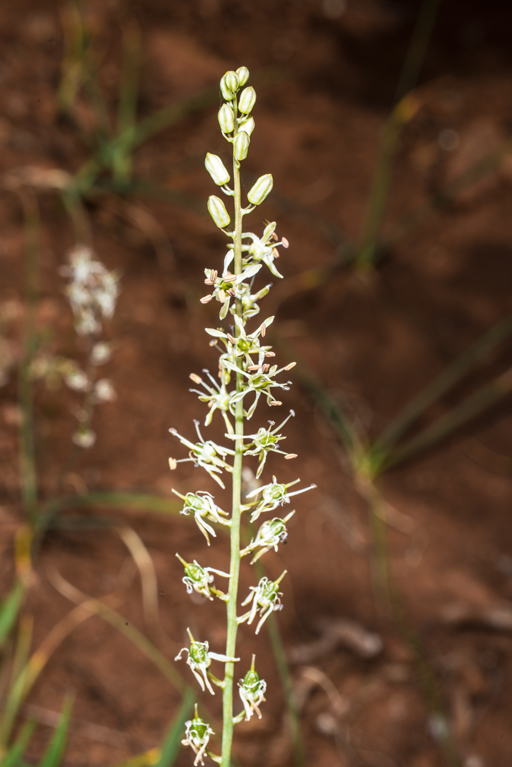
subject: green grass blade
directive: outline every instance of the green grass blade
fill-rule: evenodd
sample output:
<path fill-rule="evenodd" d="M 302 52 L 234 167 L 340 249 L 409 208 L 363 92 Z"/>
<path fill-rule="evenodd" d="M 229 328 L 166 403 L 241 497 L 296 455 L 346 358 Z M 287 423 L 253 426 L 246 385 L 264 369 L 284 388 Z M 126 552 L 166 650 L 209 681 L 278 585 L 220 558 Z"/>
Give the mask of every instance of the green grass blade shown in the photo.
<path fill-rule="evenodd" d="M 21 619 L 12 668 L 10 688 L 7 694 L 2 718 L 0 720 L 0 753 L 5 749 L 6 745 L 10 738 L 13 725 L 24 695 L 25 683 L 27 675 L 27 666 L 32 636 L 32 621 L 29 619 Z"/>
<path fill-rule="evenodd" d="M 512 138 L 508 138 L 504 143 L 456 177 L 451 183 L 428 199 L 426 203 L 420 205 L 408 213 L 392 228 L 391 233 L 384 238 L 380 248 L 385 251 L 393 248 L 396 244 L 420 225 L 425 223 L 433 213 L 450 203 L 463 191 L 499 167 L 504 160 L 512 153 Z"/>
<path fill-rule="evenodd" d="M 112 149 L 112 170 L 113 176 L 117 183 L 127 183 L 131 175 L 132 163 L 129 143 L 123 140 L 123 134 L 132 133 L 135 126 L 138 87 L 140 60 L 140 36 L 136 27 L 133 26 L 124 31 L 124 62 L 119 104 L 117 125 L 118 137 Z"/>
<path fill-rule="evenodd" d="M 360 266 L 374 264 L 380 231 L 390 187 L 391 177 L 400 135 L 408 117 L 408 110 L 403 108 L 403 101 L 406 96 L 415 86 L 424 60 L 438 10 L 440 0 L 423 0 L 398 84 L 395 99 L 395 106 L 384 128 L 378 160 L 373 179 L 362 231 L 360 247 L 356 262 Z"/>
<path fill-rule="evenodd" d="M 37 202 L 28 196 L 22 196 L 22 201 L 24 212 L 24 232 L 25 240 L 24 257 L 26 313 L 23 326 L 21 360 L 19 372 L 18 394 L 19 404 L 22 414 L 19 431 L 20 474 L 22 498 L 25 513 L 28 519 L 33 519 L 37 500 L 37 483 L 34 436 L 33 389 L 30 374 L 30 366 L 37 342 L 35 327 L 35 317 L 37 308 L 39 276 L 38 272 L 39 218 Z"/>
<path fill-rule="evenodd" d="M 195 696 L 194 691 L 189 687 L 185 692 L 182 703 L 177 715 L 170 728 L 162 744 L 160 758 L 156 763 L 154 767 L 171 767 L 174 763 L 180 748 L 183 735 L 185 722 L 189 716 L 194 702 Z"/>
<path fill-rule="evenodd" d="M 395 450 L 390 452 L 384 461 L 383 467 L 388 468 L 399 464 L 414 457 L 437 444 L 472 419 L 476 417 L 493 405 L 512 390 L 512 368 L 474 394 L 439 420 L 424 430 L 417 436 Z"/>
<path fill-rule="evenodd" d="M 393 421 L 382 433 L 376 442 L 379 449 L 389 450 L 417 419 L 421 415 L 476 365 L 488 353 L 512 334 L 512 315 L 501 321 L 482 336 L 468 349 L 447 366 L 438 377 L 415 397 L 409 403 Z"/>
<path fill-rule="evenodd" d="M 363 451 L 360 439 L 356 431 L 335 400 L 302 360 L 297 353 L 285 339 L 274 331 L 273 340 L 285 358 L 296 361 L 297 365 L 295 371 L 299 382 L 309 391 L 319 408 L 333 428 L 351 459 L 357 462 Z"/>
<path fill-rule="evenodd" d="M 73 704 L 73 700 L 69 699 L 64 704 L 58 725 L 42 760 L 39 767 L 58 767 L 63 757 L 67 739 L 69 722 L 70 717 Z"/>
<path fill-rule="evenodd" d="M 49 501 L 41 508 L 38 518 L 38 527 L 43 529 L 49 526 L 57 515 L 74 508 L 91 507 L 128 508 L 158 513 L 174 515 L 179 514 L 182 504 L 176 501 L 154 495 L 142 493 L 101 491 L 88 493 L 81 495 L 71 495 Z"/>
<path fill-rule="evenodd" d="M 9 634 L 17 618 L 24 591 L 24 586 L 22 582 L 18 580 L 13 587 L 7 596 L 2 602 L 0 606 L 0 646 L 2 645 Z"/>
<path fill-rule="evenodd" d="M 20 767 L 21 758 L 29 743 L 36 726 L 35 722 L 29 720 L 24 726 L 17 740 L 5 754 L 0 761 L 1 767 Z"/>

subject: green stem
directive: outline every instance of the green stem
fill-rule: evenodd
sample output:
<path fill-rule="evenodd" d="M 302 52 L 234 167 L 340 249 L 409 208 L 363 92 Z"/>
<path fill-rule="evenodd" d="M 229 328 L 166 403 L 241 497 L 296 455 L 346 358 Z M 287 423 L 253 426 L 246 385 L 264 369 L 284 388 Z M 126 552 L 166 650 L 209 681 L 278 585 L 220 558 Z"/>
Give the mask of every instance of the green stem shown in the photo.
<path fill-rule="evenodd" d="M 242 475 L 244 421 L 243 399 L 236 402 L 235 421 L 235 453 L 233 465 L 232 486 L 231 550 L 230 567 L 230 576 L 227 607 L 227 632 L 226 653 L 227 657 L 235 657 L 237 630 L 237 603 L 240 562 L 240 542 Z M 228 661 L 225 665 L 223 700 L 223 727 L 221 767 L 230 767 L 234 724 L 233 717 L 233 692 L 234 662 Z M 242 216 L 240 175 L 238 161 L 233 157 L 235 227 L 233 240 L 234 250 L 234 268 L 236 276 L 242 273 Z M 243 379 L 242 372 L 236 372 L 236 392 L 241 391 Z M 242 318 L 242 306 L 237 298 L 236 305 L 237 316 Z M 237 112 L 236 99 L 232 105 L 236 115 Z M 239 335 L 238 326 L 235 335 Z M 242 361 L 238 364 L 241 368 Z"/>

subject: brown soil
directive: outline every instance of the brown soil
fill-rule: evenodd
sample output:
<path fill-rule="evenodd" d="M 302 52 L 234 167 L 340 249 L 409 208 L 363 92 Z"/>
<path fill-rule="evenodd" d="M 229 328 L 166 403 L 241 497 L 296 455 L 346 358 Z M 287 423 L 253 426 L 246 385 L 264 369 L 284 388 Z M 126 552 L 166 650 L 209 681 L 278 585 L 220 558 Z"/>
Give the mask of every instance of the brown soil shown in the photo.
<path fill-rule="evenodd" d="M 258 88 L 255 132 L 246 169 L 248 185 L 254 173 L 273 172 L 276 194 L 261 210 L 292 243 L 278 263 L 286 279 L 275 287 L 262 312 L 277 313 L 276 331 L 370 437 L 375 437 L 414 395 L 477 338 L 510 312 L 512 168 L 508 160 L 388 251 L 374 272 L 339 271 L 314 288 L 303 273 L 333 263 L 334 247 L 308 215 L 317 214 L 358 240 L 382 131 L 419 4 L 363 0 L 229 2 L 225 0 L 100 2 L 85 3 L 101 61 L 99 79 L 113 109 L 116 105 L 121 67 L 121 32 L 135 22 L 140 30 L 143 57 L 139 102 L 140 117 L 216 83 L 225 70 L 245 64 L 253 72 L 270 67 Z M 297 415 L 288 425 L 287 443 L 300 456 L 292 465 L 270 460 L 267 474 L 317 484 L 319 489 L 299 498 L 287 545 L 264 559 L 271 576 L 286 570 L 283 611 L 277 615 L 299 696 L 307 765 L 359 767 L 509 767 L 511 754 L 512 598 L 512 416 L 509 397 L 438 446 L 383 476 L 378 485 L 386 502 L 389 566 L 406 615 L 402 623 L 391 617 L 371 583 L 372 536 L 368 510 L 339 441 L 307 390 L 297 383 L 282 399 Z M 202 328 L 216 324 L 215 306 L 201 306 L 203 268 L 220 266 L 224 242 L 207 217 L 188 208 L 138 197 L 103 195 L 87 203 L 95 250 L 106 265 L 122 272 L 122 292 L 110 332 L 118 347 L 107 371 L 119 397 L 96 411 L 97 443 L 66 478 L 65 491 L 143 489 L 173 499 L 171 488 L 215 490 L 207 476 L 184 463 L 172 478 L 166 460 L 179 451 L 167 432 L 171 425 L 187 435 L 203 407 L 189 391 L 188 373 L 217 365 Z M 24 614 L 34 617 L 34 649 L 75 605 L 55 588 L 59 574 L 84 595 L 104 600 L 148 636 L 170 662 L 184 643 L 187 626 L 220 653 L 225 637 L 223 606 L 188 598 L 175 553 L 226 570 L 226 543 L 219 539 L 207 552 L 202 535 L 186 518 L 122 509 L 101 512 L 115 522 L 100 526 L 98 509 L 74 511 L 49 530 L 38 555 Z M 444 1 L 416 93 L 416 109 L 401 137 L 386 219 L 390 226 L 503 141 L 512 126 L 510 31 L 512 13 L 507 3 Z M 112 765 L 159 744 L 179 704 L 179 694 L 162 674 L 124 635 L 97 616 L 84 620 L 60 643 L 29 697 L 24 715 L 41 719 L 29 754 L 35 764 L 52 732 L 48 715 L 59 710 L 68 691 L 76 696 L 66 766 Z M 75 127 L 57 115 L 56 96 L 63 50 L 61 15 L 67 4 L 43 0 L 19 0 L 0 8 L 0 210 L 1 300 L 15 316 L 7 331 L 15 339 L 23 312 L 23 217 L 18 197 L 6 188 L 19 168 L 78 170 L 88 156 Z M 203 168 L 204 153 L 224 151 L 213 104 L 148 141 L 133 155 L 136 178 L 172 187 L 204 203 L 213 186 Z M 40 301 L 37 324 L 54 353 L 77 355 L 60 269 L 75 236 L 56 193 L 40 190 Z M 268 637 L 243 627 L 239 651 L 245 663 L 254 651 L 269 688 L 263 718 L 238 727 L 235 752 L 240 764 L 282 767 L 293 761 L 280 684 Z M 23 523 L 18 477 L 16 379 L 14 375 L 1 391 L 1 593 L 13 583 L 13 536 Z M 36 431 L 41 496 L 50 498 L 69 452 L 74 394 L 36 388 Z M 420 425 L 430 423 L 510 365 L 512 346 L 507 342 L 429 411 Z M 122 538 L 122 528 L 136 530 L 150 555 L 158 577 L 159 626 L 151 619 L 134 562 Z M 444 709 L 461 759 L 447 757 L 441 748 L 443 720 L 425 681 Z M 368 657 L 364 650 L 374 634 L 382 640 L 382 650 Z M 220 695 L 200 697 L 219 716 Z M 242 593 L 253 583 L 248 566 L 242 573 Z M 83 120 L 91 118 L 85 98 L 78 104 Z M 191 753 L 182 752 L 177 764 L 191 764 Z M 190 672 L 183 663 L 175 667 L 191 682 Z M 220 420 L 211 429 L 212 438 L 222 434 Z M 415 654 L 415 641 L 422 645 L 422 666 Z"/>

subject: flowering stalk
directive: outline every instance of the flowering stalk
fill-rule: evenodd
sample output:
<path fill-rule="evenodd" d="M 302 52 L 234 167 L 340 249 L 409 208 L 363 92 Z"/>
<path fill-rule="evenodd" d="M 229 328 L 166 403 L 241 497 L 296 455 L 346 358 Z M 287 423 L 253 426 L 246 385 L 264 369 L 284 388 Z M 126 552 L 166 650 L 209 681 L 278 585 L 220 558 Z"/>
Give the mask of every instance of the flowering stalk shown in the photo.
<path fill-rule="evenodd" d="M 193 461 L 224 489 L 223 474 L 231 474 L 232 502 L 230 515 L 218 507 L 210 493 L 175 493 L 185 501 L 181 514 L 193 517 L 208 545 L 216 536 L 215 525 L 230 527 L 230 573 L 186 561 L 177 554 L 185 570 L 184 582 L 189 593 L 195 591 L 210 599 L 219 598 L 227 604 L 227 641 L 224 655 L 210 651 L 208 642 L 195 641 L 188 629 L 190 645 L 179 652 L 176 659 L 184 657 L 202 690 L 215 694 L 215 687 L 222 689 L 223 701 L 222 755 L 215 755 L 207 748 L 212 728 L 196 712 L 194 719 L 187 722 L 184 744 L 191 746 L 195 754 L 195 765 L 202 764 L 206 754 L 223 767 L 230 766 L 234 725 L 255 713 L 261 717 L 259 706 L 265 701 L 266 682 L 258 677 L 253 656 L 251 667 L 237 684 L 243 709 L 236 716 L 233 710 L 234 675 L 238 626 L 245 622 L 258 633 L 271 612 L 282 609 L 280 585 L 286 571 L 274 582 L 264 577 L 252 588 L 241 606 L 251 605 L 247 612 L 238 613 L 240 564 L 243 556 L 252 554 L 251 565 L 272 548 L 276 551 L 288 534 L 286 524 L 295 512 L 291 511 L 283 518 L 277 516 L 262 522 L 253 540 L 244 549 L 240 547 L 241 516 L 245 512 L 251 512 L 251 521 L 290 502 L 291 497 L 311 488 L 304 488 L 288 492 L 299 480 L 280 485 L 274 476 L 272 483 L 256 489 L 242 501 L 242 472 L 244 455 L 258 458 L 257 480 L 262 474 L 268 453 L 278 453 L 288 460 L 297 456 L 280 449 L 281 429 L 293 415 L 293 410 L 276 428 L 274 421 L 252 433 L 245 434 L 244 425 L 253 415 L 262 398 L 273 408 L 282 404 L 274 395 L 275 390 L 287 390 L 291 382 L 278 380 L 279 375 L 291 369 L 295 363 L 281 368 L 266 361 L 276 356 L 270 346 L 263 344 L 266 332 L 274 318 L 268 317 L 252 332 L 247 332 L 247 323 L 260 311 L 258 303 L 268 292 L 271 285 L 255 288 L 254 280 L 264 265 L 276 277 L 282 277 L 275 265 L 279 246 L 288 247 L 287 239 L 279 240 L 275 232 L 276 224 L 268 222 L 261 237 L 243 230 L 243 218 L 264 200 L 272 189 L 272 175 L 260 177 L 247 194 L 248 206 L 242 207 L 240 164 L 247 155 L 255 124 L 251 114 L 256 98 L 254 88 L 245 86 L 249 76 L 248 68 L 242 67 L 235 72 L 227 72 L 221 80 L 220 89 L 225 102 L 218 113 L 219 124 L 224 137 L 232 146 L 232 179 L 221 158 L 208 152 L 205 162 L 209 174 L 225 195 L 233 199 L 234 222 L 231 230 L 231 218 L 221 198 L 211 194 L 207 208 L 214 222 L 226 235 L 229 241 L 222 274 L 213 269 L 205 269 L 205 283 L 213 291 L 201 299 L 201 303 L 220 302 L 220 320 L 231 314 L 234 322 L 228 329 L 212 328 L 205 329 L 219 353 L 218 381 L 205 369 L 206 380 L 193 372 L 190 377 L 199 389 L 192 389 L 209 407 L 204 426 L 209 426 L 217 409 L 223 418 L 229 447 L 204 439 L 196 420 L 197 443 L 181 436 L 174 428 L 170 430 L 189 451 L 188 458 L 168 459 L 172 471 L 183 461 Z M 212 661 L 224 662 L 224 675 L 221 680 L 210 671 Z M 214 574 L 228 579 L 227 593 L 214 586 Z"/>
<path fill-rule="evenodd" d="M 113 400 L 117 396 L 111 382 L 105 378 L 98 378 L 96 372 L 97 367 L 109 361 L 111 354 L 111 348 L 109 344 L 101 340 L 103 321 L 111 318 L 114 312 L 119 290 L 118 285 L 119 278 L 116 272 L 108 272 L 102 263 L 93 259 L 91 250 L 83 245 L 78 245 L 70 252 L 68 265 L 62 268 L 61 273 L 69 279 L 66 291 L 73 313 L 76 332 L 88 340 L 88 352 L 85 370 L 81 370 L 77 365 L 73 363 L 61 366 L 67 384 L 71 389 L 84 393 L 84 403 L 75 413 L 80 424 L 72 437 L 74 443 L 80 448 L 89 448 L 94 444 L 96 436 L 91 427 L 93 411 L 96 404 Z"/>

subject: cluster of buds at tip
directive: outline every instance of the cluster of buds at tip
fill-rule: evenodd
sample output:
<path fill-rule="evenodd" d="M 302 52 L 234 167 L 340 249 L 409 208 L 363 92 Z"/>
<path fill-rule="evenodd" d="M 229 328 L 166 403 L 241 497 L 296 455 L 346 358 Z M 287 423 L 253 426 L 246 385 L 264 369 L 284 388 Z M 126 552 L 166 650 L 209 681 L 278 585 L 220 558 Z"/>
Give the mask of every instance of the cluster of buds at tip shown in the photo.
<path fill-rule="evenodd" d="M 297 363 L 275 364 L 275 353 L 267 342 L 274 316 L 252 324 L 253 318 L 261 312 L 259 304 L 273 285 L 261 276 L 281 279 L 283 275 L 276 265 L 282 248 L 289 249 L 288 239 L 278 236 L 276 222 L 265 221 L 262 232 L 245 231 L 244 217 L 268 199 L 273 187 L 272 175 L 267 173 L 258 178 L 248 191 L 244 202 L 239 168 L 249 152 L 255 124 L 252 114 L 256 101 L 256 91 L 248 84 L 249 72 L 245 66 L 222 76 L 220 87 L 223 103 L 218 112 L 218 120 L 223 136 L 231 146 L 232 164 L 228 167 L 223 154 L 206 153 L 205 168 L 224 199 L 212 193 L 206 206 L 214 223 L 227 237 L 222 269 L 206 268 L 204 282 L 209 291 L 200 300 L 203 305 L 217 306 L 220 320 L 230 319 L 222 326 L 205 329 L 219 355 L 217 376 L 204 369 L 200 375 L 192 372 L 193 391 L 206 406 L 205 427 L 222 418 L 228 447 L 203 437 L 197 420 L 195 424 L 197 442 L 181 436 L 176 429 L 169 430 L 189 452 L 187 457 L 169 459 L 170 469 L 189 462 L 203 469 L 223 489 L 225 474 L 233 476 L 233 504 L 231 515 L 219 507 L 210 493 L 205 491 L 183 493 L 173 490 L 184 502 L 180 514 L 193 518 L 209 546 L 220 527 L 231 534 L 231 559 L 229 573 L 188 560 L 176 554 L 184 569 L 183 581 L 189 594 L 198 594 L 208 600 L 219 599 L 226 602 L 228 618 L 226 656 L 211 652 L 208 643 L 195 641 L 189 629 L 190 646 L 179 651 L 176 659 L 184 657 L 202 691 L 215 692 L 215 687 L 222 687 L 224 700 L 223 711 L 231 712 L 225 733 L 236 723 L 261 715 L 260 706 L 265 701 L 266 683 L 257 673 L 253 656 L 251 667 L 237 685 L 244 710 L 236 716 L 232 714 L 233 668 L 228 665 L 236 662 L 236 630 L 240 624 L 254 625 L 257 635 L 270 614 L 283 608 L 280 584 L 287 570 L 276 580 L 262 576 L 241 604 L 247 611 L 238 613 L 238 584 L 241 558 L 251 554 L 253 564 L 272 548 L 275 552 L 288 538 L 287 524 L 296 511 L 262 521 L 248 545 L 241 549 L 235 531 L 240 529 L 241 515 L 248 512 L 252 522 L 290 502 L 291 497 L 313 488 L 293 489 L 300 480 L 280 484 L 274 475 L 272 482 L 259 487 L 259 480 L 269 462 L 276 459 L 293 460 L 297 455 L 282 448 L 286 436 L 281 432 L 295 414 L 292 409 L 287 416 L 245 433 L 245 422 L 253 417 L 258 405 L 265 403 L 273 409 L 282 405 L 281 396 L 291 385 L 286 375 Z M 217 757 L 207 750 L 211 728 L 196 713 L 195 718 L 186 723 L 185 744 L 191 746 L 196 755 L 195 764 L 203 763 L 204 754 L 223 764 L 230 762 L 229 753 Z M 242 474 L 251 460 L 257 462 L 253 488 L 242 498 Z M 215 660 L 228 664 L 223 681 L 212 674 L 211 664 Z M 215 577 L 228 579 L 226 593 L 216 588 Z"/>

